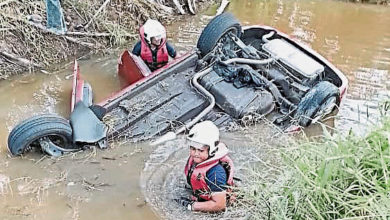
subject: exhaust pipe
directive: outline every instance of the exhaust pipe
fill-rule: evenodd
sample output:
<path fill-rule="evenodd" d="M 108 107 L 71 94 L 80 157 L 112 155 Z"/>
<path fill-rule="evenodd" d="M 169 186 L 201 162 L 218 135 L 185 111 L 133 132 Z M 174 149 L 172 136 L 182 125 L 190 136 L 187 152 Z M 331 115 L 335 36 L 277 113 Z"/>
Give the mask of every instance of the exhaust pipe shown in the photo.
<path fill-rule="evenodd" d="M 194 118 L 189 122 L 181 127 L 177 130 L 175 132 L 171 131 L 162 136 L 154 141 L 149 144 L 155 146 L 163 143 L 167 141 L 173 140 L 177 138 L 177 135 L 192 127 L 195 124 L 203 117 L 211 111 L 215 105 L 215 99 L 213 95 L 200 84 L 199 85 L 198 79 L 202 77 L 212 71 L 212 67 L 208 67 L 208 68 L 198 73 L 196 73 L 192 79 L 192 83 L 201 93 L 207 97 L 210 103 L 207 107 Z M 241 58 L 233 58 L 222 62 L 226 65 L 233 63 L 238 63 L 258 65 L 262 65 L 270 63 L 274 61 L 274 58 L 270 58 L 262 60 L 258 60 Z"/>

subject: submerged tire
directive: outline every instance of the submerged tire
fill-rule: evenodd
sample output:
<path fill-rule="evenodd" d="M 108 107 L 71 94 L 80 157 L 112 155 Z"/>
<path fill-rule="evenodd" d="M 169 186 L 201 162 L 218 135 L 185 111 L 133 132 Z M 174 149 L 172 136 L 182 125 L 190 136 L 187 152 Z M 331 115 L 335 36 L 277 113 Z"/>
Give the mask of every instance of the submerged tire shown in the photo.
<path fill-rule="evenodd" d="M 231 31 L 238 37 L 242 36 L 241 35 L 241 26 L 239 22 L 232 14 L 228 13 L 224 13 L 219 15 L 212 19 L 204 29 L 201 34 L 199 38 L 197 43 L 197 47 L 200 51 L 202 57 L 209 53 L 213 49 L 224 34 Z"/>
<path fill-rule="evenodd" d="M 313 121 L 324 116 L 332 111 L 334 107 L 339 105 L 340 101 L 339 92 L 338 88 L 333 84 L 327 81 L 322 81 L 315 85 L 302 99 L 298 105 L 297 110 L 295 116 L 296 121 L 297 119 L 298 124 L 305 127 L 310 125 Z"/>
<path fill-rule="evenodd" d="M 52 143 L 63 149 L 69 149 L 73 148 L 72 143 L 72 128 L 67 120 L 59 116 L 52 114 L 43 114 L 27 119 L 23 121 L 14 128 L 9 135 L 8 140 L 8 147 L 10 151 L 13 155 L 20 155 L 27 151 L 33 145 L 39 146 L 39 139 L 46 137 L 50 139 Z"/>

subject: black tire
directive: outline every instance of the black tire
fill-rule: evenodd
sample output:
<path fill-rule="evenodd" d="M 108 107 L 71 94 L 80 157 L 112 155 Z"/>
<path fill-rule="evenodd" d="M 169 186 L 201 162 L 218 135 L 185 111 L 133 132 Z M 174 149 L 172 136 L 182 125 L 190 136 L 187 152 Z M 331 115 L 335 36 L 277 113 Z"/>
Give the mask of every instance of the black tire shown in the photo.
<path fill-rule="evenodd" d="M 241 34 L 241 26 L 239 22 L 232 14 L 228 13 L 224 13 L 217 16 L 212 19 L 204 29 L 201 34 L 199 38 L 197 43 L 197 47 L 200 51 L 202 57 L 209 53 L 217 44 L 221 37 L 228 32 L 232 31 L 236 36 L 240 38 Z"/>
<path fill-rule="evenodd" d="M 322 81 L 317 84 L 307 93 L 305 95 L 302 99 L 298 105 L 295 117 L 299 125 L 306 127 L 310 125 L 314 119 L 324 116 L 334 109 L 334 107 L 338 106 L 340 102 L 339 89 L 333 84 L 327 81 Z"/>
<path fill-rule="evenodd" d="M 46 137 L 59 147 L 65 149 L 73 149 L 72 140 L 72 130 L 68 120 L 56 115 L 52 114 L 43 114 L 24 120 L 13 129 L 8 137 L 8 147 L 10 151 L 13 155 L 20 155 L 29 150 L 33 146 L 38 146 L 39 144 L 38 140 L 41 138 Z"/>

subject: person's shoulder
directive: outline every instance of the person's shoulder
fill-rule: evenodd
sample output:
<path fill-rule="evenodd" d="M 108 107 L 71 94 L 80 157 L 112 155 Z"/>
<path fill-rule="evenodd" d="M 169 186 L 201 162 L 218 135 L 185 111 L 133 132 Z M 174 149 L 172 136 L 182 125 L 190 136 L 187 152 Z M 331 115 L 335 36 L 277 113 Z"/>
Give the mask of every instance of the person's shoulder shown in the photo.
<path fill-rule="evenodd" d="M 207 175 L 220 175 L 223 174 L 221 175 L 225 174 L 226 176 L 226 171 L 220 163 L 211 168 L 207 171 Z"/>
<path fill-rule="evenodd" d="M 138 41 L 134 46 L 132 52 L 134 54 L 139 56 L 141 52 L 141 41 Z"/>
<path fill-rule="evenodd" d="M 206 182 L 212 192 L 220 192 L 226 189 L 227 179 L 227 175 L 225 170 L 221 164 L 217 164 L 217 165 L 208 170 L 208 171 L 206 174 Z"/>
<path fill-rule="evenodd" d="M 141 41 L 137 41 L 135 45 L 134 44 L 134 48 L 139 47 L 140 49 L 141 45 L 142 42 Z"/>
<path fill-rule="evenodd" d="M 172 45 L 168 42 L 165 43 L 165 44 L 169 54 L 172 58 L 175 58 L 176 56 L 176 51 Z"/>
<path fill-rule="evenodd" d="M 173 45 L 168 41 L 166 41 L 166 46 L 168 47 L 172 47 L 173 49 Z"/>
<path fill-rule="evenodd" d="M 165 43 L 165 44 L 168 50 L 173 50 L 174 51 L 175 50 L 172 44 L 168 42 Z"/>

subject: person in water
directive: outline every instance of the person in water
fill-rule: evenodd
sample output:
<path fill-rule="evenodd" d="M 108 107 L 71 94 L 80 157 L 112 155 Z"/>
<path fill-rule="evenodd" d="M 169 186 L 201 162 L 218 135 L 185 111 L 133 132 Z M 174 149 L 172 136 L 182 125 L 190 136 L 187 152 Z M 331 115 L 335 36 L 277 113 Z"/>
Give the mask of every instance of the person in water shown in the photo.
<path fill-rule="evenodd" d="M 226 207 L 228 198 L 230 198 L 231 186 L 233 186 L 233 182 L 234 166 L 232 160 L 229 158 L 227 146 L 219 141 L 219 130 L 212 121 L 205 121 L 197 124 L 190 130 L 187 139 L 190 151 L 186 166 L 185 167 L 185 174 L 187 179 L 187 183 L 191 186 L 192 191 L 192 195 L 191 199 L 182 197 L 174 200 L 189 210 L 193 211 L 214 212 L 223 211 Z"/>
<path fill-rule="evenodd" d="M 175 59 L 176 55 L 176 52 L 172 45 L 167 42 L 166 37 L 166 31 L 164 26 L 156 20 L 150 19 L 145 22 L 145 24 L 139 29 L 140 38 L 141 40 L 136 43 L 132 51 L 133 54 L 141 57 L 142 59 L 147 65 L 151 71 L 155 71 L 168 63 L 169 56 Z"/>

